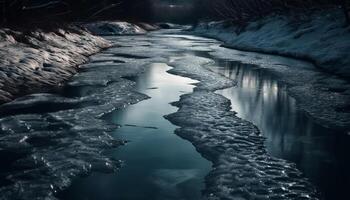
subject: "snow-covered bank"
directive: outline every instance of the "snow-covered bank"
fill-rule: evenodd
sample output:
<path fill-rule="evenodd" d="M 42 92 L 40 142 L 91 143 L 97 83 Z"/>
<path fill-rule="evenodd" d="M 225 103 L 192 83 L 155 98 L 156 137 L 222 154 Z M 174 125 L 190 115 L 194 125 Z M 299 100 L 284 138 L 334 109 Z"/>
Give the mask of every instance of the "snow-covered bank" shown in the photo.
<path fill-rule="evenodd" d="M 74 178 L 82 174 L 88 174 L 92 171 L 112 171 L 118 167 L 120 157 L 111 158 L 102 152 L 121 144 L 111 138 L 109 133 L 116 128 L 100 117 L 112 111 L 147 98 L 148 97 L 135 91 L 135 77 L 152 63 L 167 63 L 174 68 L 171 72 L 201 81 L 193 94 L 184 95 L 177 105 L 180 109 L 178 113 L 168 116 L 168 119 L 182 127 L 177 133 L 192 142 L 202 154 L 216 164 L 207 179 L 207 197 L 213 199 L 280 199 L 311 199 L 315 196 L 313 188 L 293 164 L 267 155 L 262 136 L 254 125 L 237 117 L 230 110 L 230 101 L 213 91 L 235 85 L 234 81 L 210 70 L 210 64 L 215 64 L 214 59 L 192 54 L 204 55 L 220 51 L 232 51 L 221 47 L 217 41 L 199 37 L 180 35 L 172 35 L 166 30 L 151 34 L 138 36 L 106 37 L 112 41 L 114 47 L 90 57 L 90 63 L 81 66 L 82 71 L 71 79 L 67 85 L 67 92 L 62 95 L 53 95 L 41 94 L 24 97 L 0 107 L 0 113 L 4 112 L 5 116 L 0 118 L 1 145 L 0 156 L 5 168 L 0 170 L 0 193 L 4 199 L 53 199 L 56 192 L 68 187 Z M 157 91 L 157 85 L 152 85 L 151 89 Z M 280 65 L 284 63 L 277 61 L 273 63 Z M 174 184 L 182 188 L 180 184 Z"/>
<path fill-rule="evenodd" d="M 106 22 L 101 22 L 91 23 L 84 25 L 89 31 L 96 35 L 106 35 L 104 36 L 111 35 L 133 35 L 144 34 L 148 31 L 146 29 L 152 30 L 152 29 L 156 30 L 158 28 L 149 24 L 141 23 L 138 25 L 126 22 L 118 22 L 104 21 Z"/>
<path fill-rule="evenodd" d="M 72 179 L 93 172 L 113 172 L 119 167 L 120 162 L 105 155 L 104 150 L 114 148 L 123 144 L 123 142 L 113 139 L 110 134 L 117 126 L 104 120 L 100 117 L 116 109 L 122 108 L 148 98 L 146 95 L 135 92 L 135 82 L 122 78 L 137 76 L 144 71 L 145 66 L 134 61 L 113 55 L 122 52 L 115 41 L 111 41 L 114 47 L 107 49 L 112 54 L 100 53 L 90 57 L 90 62 L 79 67 L 83 70 L 71 78 L 63 89 L 66 95 L 52 94 L 35 94 L 22 97 L 0 106 L 0 158 L 2 165 L 0 169 L 0 199 L 19 199 L 23 200 L 42 199 L 51 200 L 56 199 L 57 192 L 66 188 L 71 184 Z M 113 62 L 118 58 L 120 62 Z"/>
<path fill-rule="evenodd" d="M 331 11 L 327 13 L 317 13 L 308 17 L 298 18 L 300 19 L 283 16 L 274 16 L 265 18 L 249 24 L 244 30 L 224 22 L 201 23 L 193 30 L 197 33 L 224 41 L 227 46 L 242 50 L 262 52 L 299 58 L 306 59 L 313 62 L 319 67 L 328 72 L 348 78 L 350 78 L 350 26 L 344 27 L 343 15 L 340 11 Z"/>
<path fill-rule="evenodd" d="M 88 61 L 88 56 L 110 46 L 109 42 L 100 37 L 94 36 L 90 33 L 78 27 L 73 26 L 65 29 L 58 28 L 49 32 L 40 30 L 28 31 L 22 32 L 9 29 L 0 29 L 0 103 L 8 102 L 21 95 L 46 90 L 53 86 L 57 86 L 64 81 L 70 78 L 76 71 L 78 65 Z"/>
<path fill-rule="evenodd" d="M 163 29 L 179 29 L 183 27 L 182 25 L 170 23 L 157 23 L 158 26 Z"/>
<path fill-rule="evenodd" d="M 304 110 L 322 125 L 333 128 L 349 130 L 350 124 L 349 120 L 350 118 L 349 106 L 350 98 L 350 82 L 347 80 L 350 76 L 350 41 L 350 35 L 349 28 L 344 28 L 343 23 L 331 18 L 333 16 L 310 17 L 311 21 L 295 23 L 280 16 L 267 18 L 257 22 L 252 23 L 240 34 L 236 34 L 237 28 L 222 22 L 214 22 L 207 24 L 202 23 L 192 31 L 198 34 L 218 39 L 224 42 L 226 46 L 233 48 L 228 51 L 218 51 L 210 53 L 218 58 L 248 64 L 252 64 L 271 72 L 276 75 L 278 79 L 287 84 L 290 93 L 297 101 L 300 108 Z M 282 56 L 262 54 L 256 52 L 284 55 L 289 57 L 306 58 L 313 60 L 317 67 L 309 62 L 305 62 L 295 59 L 289 59 Z M 243 49 L 251 52 L 242 53 L 239 49 Z M 280 63 L 276 62 L 277 60 L 284 61 Z"/>

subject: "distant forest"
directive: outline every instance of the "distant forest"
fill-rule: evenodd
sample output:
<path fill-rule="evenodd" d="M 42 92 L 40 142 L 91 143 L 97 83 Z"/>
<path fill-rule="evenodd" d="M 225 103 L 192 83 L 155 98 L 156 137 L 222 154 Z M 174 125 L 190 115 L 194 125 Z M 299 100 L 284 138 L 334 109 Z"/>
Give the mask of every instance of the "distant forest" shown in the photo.
<path fill-rule="evenodd" d="M 337 8 L 341 9 L 344 13 L 344 19 L 348 25 L 350 21 L 350 0 L 216 0 L 211 2 L 211 6 L 220 17 L 231 20 L 233 23 L 240 24 L 244 24 L 250 21 L 253 21 L 268 15 L 274 14 L 293 15 L 297 14 L 302 15 L 307 15 L 314 11 L 332 9 Z"/>
<path fill-rule="evenodd" d="M 153 7 L 161 2 L 168 2 L 160 0 L 0 0 L 0 24 L 21 24 L 36 23 L 59 22 L 84 21 L 104 20 L 108 19 L 112 20 L 116 19 L 134 21 L 154 21 L 158 18 L 161 20 L 167 20 L 156 15 L 162 16 L 167 11 L 157 10 Z M 307 13 L 316 10 L 331 8 L 338 8 L 343 10 L 344 14 L 344 18 L 349 24 L 350 18 L 350 0 L 194 0 L 190 1 L 191 7 L 190 14 L 187 13 L 186 17 L 189 23 L 195 22 L 201 19 L 226 19 L 238 24 L 243 24 L 263 17 L 274 13 L 279 14 Z M 182 15 L 180 8 L 177 14 Z"/>

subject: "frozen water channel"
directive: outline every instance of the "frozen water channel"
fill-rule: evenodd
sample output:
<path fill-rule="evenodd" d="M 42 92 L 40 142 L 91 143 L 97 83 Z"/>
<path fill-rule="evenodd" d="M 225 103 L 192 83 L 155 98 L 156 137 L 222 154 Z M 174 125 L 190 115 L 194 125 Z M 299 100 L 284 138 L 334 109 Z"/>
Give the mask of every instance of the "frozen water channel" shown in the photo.
<path fill-rule="evenodd" d="M 37 94 L 24 97 L 0 107 L 0 159 L 4 162 L 0 169 L 0 199 L 27 199 L 44 198 L 104 200 L 175 199 L 317 199 L 324 197 L 328 199 L 344 199 L 349 183 L 349 158 L 346 154 L 350 147 L 349 136 L 318 124 L 305 114 L 290 95 L 286 85 L 281 83 L 277 73 L 271 73 L 275 68 L 287 71 L 297 66 L 300 73 L 313 75 L 314 69 L 307 64 L 292 59 L 235 51 L 221 47 L 219 41 L 184 34 L 177 30 L 156 32 L 140 36 L 119 36 L 107 37 L 115 46 L 90 58 L 90 62 L 81 66 L 80 72 L 69 81 L 66 86 L 52 94 Z M 245 63 L 250 60 L 260 67 L 247 64 L 240 64 L 240 60 Z"/>
<path fill-rule="evenodd" d="M 64 199 L 164 199 L 201 199 L 201 192 L 204 188 L 204 178 L 209 172 L 211 167 L 211 163 L 200 156 L 191 143 L 182 139 L 174 134 L 175 126 L 165 119 L 163 116 L 177 111 L 176 107 L 171 106 L 169 103 L 179 100 L 179 95 L 191 92 L 194 86 L 190 85 L 196 81 L 178 76 L 172 75 L 166 72 L 170 67 L 163 63 L 152 63 L 145 72 L 135 79 L 136 83 L 136 91 L 147 95 L 151 98 L 144 101 L 113 112 L 106 117 L 106 119 L 122 126 L 113 133 L 114 137 L 121 140 L 129 141 L 126 145 L 110 152 L 111 156 L 117 159 L 122 159 L 124 163 L 119 171 L 115 175 L 107 174 L 95 174 L 85 179 L 78 180 L 68 191 Z"/>

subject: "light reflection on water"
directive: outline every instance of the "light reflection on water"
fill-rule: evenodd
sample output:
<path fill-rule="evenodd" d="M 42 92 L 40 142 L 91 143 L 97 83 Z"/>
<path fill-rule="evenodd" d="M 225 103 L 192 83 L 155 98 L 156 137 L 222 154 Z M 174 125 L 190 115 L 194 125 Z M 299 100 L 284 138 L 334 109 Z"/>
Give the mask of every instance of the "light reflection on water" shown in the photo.
<path fill-rule="evenodd" d="M 201 199 L 201 192 L 204 188 L 204 178 L 209 172 L 211 168 L 211 163 L 200 156 L 191 143 L 182 139 L 173 133 L 176 127 L 166 120 L 163 116 L 171 113 L 176 112 L 177 108 L 170 105 L 169 103 L 179 100 L 179 96 L 185 92 L 187 93 L 191 92 L 194 86 L 189 84 L 196 82 L 190 79 L 165 73 L 171 68 L 164 64 L 153 64 L 147 71 L 136 79 L 137 83 L 137 91 L 148 95 L 152 98 L 139 103 L 114 112 L 106 117 L 110 121 L 123 126 L 114 132 L 113 137 L 120 139 L 130 141 L 127 145 L 118 148 L 110 152 L 112 157 L 124 161 L 125 165 L 115 174 L 105 174 L 95 173 L 88 177 L 77 180 L 73 184 L 69 189 L 62 194 L 62 199 L 116 200 L 117 199 L 124 200 L 128 199 L 147 200 L 164 200 L 162 199 L 173 200 L 181 199 L 188 200 L 197 200 Z"/>
<path fill-rule="evenodd" d="M 318 186 L 320 190 L 326 197 L 326 199 L 344 199 L 347 195 L 350 184 L 350 158 L 348 154 L 350 151 L 350 137 L 337 131 L 325 128 L 317 124 L 303 112 L 297 109 L 296 101 L 288 95 L 286 86 L 278 82 L 276 78 L 270 73 L 256 67 L 249 65 L 240 64 L 236 62 L 224 61 L 217 61 L 218 66 L 211 69 L 239 82 L 237 87 L 218 91 L 218 93 L 230 99 L 232 103 L 232 110 L 236 111 L 238 116 L 254 123 L 261 131 L 263 135 L 267 138 L 266 143 L 267 148 L 270 154 L 296 163 L 298 168 Z"/>

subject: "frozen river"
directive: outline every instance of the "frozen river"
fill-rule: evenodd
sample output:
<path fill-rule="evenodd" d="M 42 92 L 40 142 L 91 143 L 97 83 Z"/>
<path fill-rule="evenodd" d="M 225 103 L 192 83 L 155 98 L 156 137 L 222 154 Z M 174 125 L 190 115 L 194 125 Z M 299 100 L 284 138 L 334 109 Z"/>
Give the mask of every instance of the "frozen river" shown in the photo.
<path fill-rule="evenodd" d="M 202 157 L 198 153 L 190 142 L 182 139 L 174 134 L 176 127 L 166 120 L 163 116 L 177 111 L 176 107 L 171 106 L 169 103 L 179 100 L 179 95 L 191 92 L 194 86 L 189 84 L 197 82 L 196 81 L 178 76 L 172 75 L 166 72 L 170 67 L 163 63 L 154 63 L 149 66 L 144 73 L 134 80 L 137 84 L 135 90 L 147 95 L 151 98 L 141 102 L 113 112 L 107 115 L 105 119 L 122 126 L 112 133 L 114 137 L 120 140 L 130 141 L 125 146 L 116 149 L 109 152 L 111 156 L 117 159 L 121 159 L 124 163 L 118 172 L 114 174 L 95 174 L 85 179 L 78 180 L 69 190 L 63 199 L 163 199 L 201 199 L 201 192 L 204 188 L 204 178 L 209 172 L 211 167 L 211 163 Z"/>
<path fill-rule="evenodd" d="M 0 191 L 4 199 L 43 197 L 66 199 L 106 199 L 168 199 L 316 199 L 324 197 L 328 199 L 342 199 L 346 194 L 350 181 L 348 152 L 350 147 L 349 136 L 339 131 L 324 127 L 316 122 L 299 109 L 296 100 L 289 95 L 287 85 L 283 84 L 275 73 L 255 65 L 241 63 L 228 58 L 238 54 L 248 60 L 258 59 L 260 63 L 292 67 L 297 64 L 304 70 L 313 70 L 308 64 L 287 58 L 239 52 L 221 47 L 218 41 L 190 35 L 175 30 L 156 32 L 141 36 L 115 36 L 106 37 L 114 43 L 113 47 L 91 57 L 90 62 L 82 66 L 80 72 L 63 87 L 52 94 L 37 94 L 24 97 L 0 107 L 1 142 L 0 157 L 3 162 L 0 168 Z"/>

